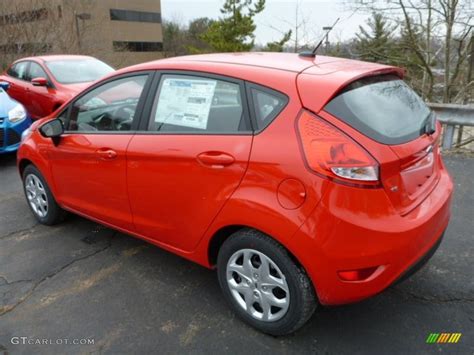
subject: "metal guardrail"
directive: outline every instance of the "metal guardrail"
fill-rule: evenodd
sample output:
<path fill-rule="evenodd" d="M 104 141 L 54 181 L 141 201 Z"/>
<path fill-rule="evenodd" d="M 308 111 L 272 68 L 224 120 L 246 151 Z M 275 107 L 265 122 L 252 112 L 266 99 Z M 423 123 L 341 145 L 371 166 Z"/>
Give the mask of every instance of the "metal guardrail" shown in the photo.
<path fill-rule="evenodd" d="M 444 131 L 443 135 L 442 148 L 447 150 L 453 148 L 454 135 L 456 126 L 458 126 L 458 145 L 460 145 L 464 131 L 464 127 L 467 126 L 473 127 L 472 137 L 463 142 L 462 145 L 465 145 L 474 142 L 474 106 L 472 105 L 446 104 L 428 103 L 428 106 L 435 111 L 437 118 L 444 126 Z"/>

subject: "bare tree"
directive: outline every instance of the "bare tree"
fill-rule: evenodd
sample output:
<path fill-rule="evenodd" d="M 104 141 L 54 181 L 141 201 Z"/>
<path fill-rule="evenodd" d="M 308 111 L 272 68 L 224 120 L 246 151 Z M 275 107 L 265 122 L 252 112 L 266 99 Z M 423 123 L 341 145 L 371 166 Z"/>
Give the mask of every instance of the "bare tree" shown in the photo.
<path fill-rule="evenodd" d="M 304 49 L 312 48 L 315 44 L 320 35 L 321 34 L 314 29 L 319 28 L 310 22 L 311 14 L 304 11 L 301 0 L 296 0 L 295 2 L 293 15 L 285 18 L 275 18 L 278 22 L 287 26 L 287 29 L 282 29 L 281 27 L 274 24 L 264 24 L 268 27 L 274 30 L 283 36 L 287 36 L 289 32 L 288 28 L 291 32 L 289 39 L 289 43 L 291 43 L 291 50 L 296 53 Z"/>
<path fill-rule="evenodd" d="M 471 85 L 467 79 L 467 60 L 469 53 L 469 41 L 473 28 L 473 18 L 474 10 L 470 0 L 392 0 L 376 1 L 346 0 L 346 3 L 361 10 L 383 13 L 385 17 L 397 24 L 406 31 L 407 37 L 406 45 L 416 56 L 420 64 L 420 68 L 423 72 L 421 88 L 421 93 L 428 99 L 432 98 L 437 78 L 434 71 L 438 63 L 442 63 L 442 80 L 443 88 L 441 96 L 444 102 L 457 100 L 459 92 L 465 92 L 465 87 Z M 422 39 L 416 34 L 421 34 Z"/>
<path fill-rule="evenodd" d="M 79 54 L 92 55 L 102 59 L 111 51 L 104 49 L 103 43 L 96 40 L 98 31 L 100 31 L 106 18 L 101 18 L 101 14 L 94 10 L 94 3 L 90 1 L 32 0 L 18 0 L 12 1 L 0 0 L 0 26 L 2 30 L 2 37 L 0 47 L 0 62 L 3 67 L 9 63 L 21 57 L 45 54 Z M 119 50 L 114 55 L 113 61 L 117 67 L 124 59 L 122 54 Z"/>

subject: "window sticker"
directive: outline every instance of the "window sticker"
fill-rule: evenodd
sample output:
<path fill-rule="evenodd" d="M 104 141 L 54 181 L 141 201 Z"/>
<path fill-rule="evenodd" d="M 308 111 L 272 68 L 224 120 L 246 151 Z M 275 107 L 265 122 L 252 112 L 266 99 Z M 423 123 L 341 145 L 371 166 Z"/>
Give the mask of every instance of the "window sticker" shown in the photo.
<path fill-rule="evenodd" d="M 162 84 L 154 121 L 160 125 L 167 124 L 202 129 L 206 129 L 208 124 L 209 114 L 215 90 L 216 84 L 216 80 L 198 80 L 188 79 L 166 78 Z"/>

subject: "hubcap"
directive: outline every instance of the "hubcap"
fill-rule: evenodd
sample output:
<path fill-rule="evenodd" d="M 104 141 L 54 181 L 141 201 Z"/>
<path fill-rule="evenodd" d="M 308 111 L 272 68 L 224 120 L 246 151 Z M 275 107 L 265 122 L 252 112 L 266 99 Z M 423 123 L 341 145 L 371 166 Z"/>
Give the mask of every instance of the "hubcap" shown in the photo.
<path fill-rule="evenodd" d="M 242 309 L 249 315 L 258 320 L 270 322 L 279 320 L 285 315 L 288 309 L 290 300 L 289 288 L 284 275 L 278 267 L 271 259 L 261 252 L 251 249 L 243 249 L 234 253 L 230 258 L 227 264 L 226 275 L 227 283 L 232 295 Z"/>
<path fill-rule="evenodd" d="M 25 188 L 28 201 L 31 207 L 35 214 L 42 218 L 46 216 L 48 212 L 48 201 L 45 189 L 42 182 L 36 175 L 31 174 L 26 177 L 25 182 Z"/>

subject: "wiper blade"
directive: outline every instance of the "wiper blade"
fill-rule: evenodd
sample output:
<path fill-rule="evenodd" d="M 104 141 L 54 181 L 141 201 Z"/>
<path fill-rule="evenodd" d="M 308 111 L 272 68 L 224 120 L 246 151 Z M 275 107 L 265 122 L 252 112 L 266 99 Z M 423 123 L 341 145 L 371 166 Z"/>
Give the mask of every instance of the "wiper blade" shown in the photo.
<path fill-rule="evenodd" d="M 433 111 L 431 111 L 428 115 L 423 122 L 420 133 L 423 134 L 431 135 L 435 133 L 436 131 L 436 124 L 435 115 Z"/>

